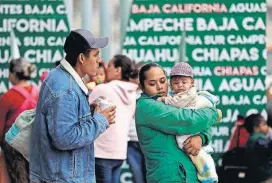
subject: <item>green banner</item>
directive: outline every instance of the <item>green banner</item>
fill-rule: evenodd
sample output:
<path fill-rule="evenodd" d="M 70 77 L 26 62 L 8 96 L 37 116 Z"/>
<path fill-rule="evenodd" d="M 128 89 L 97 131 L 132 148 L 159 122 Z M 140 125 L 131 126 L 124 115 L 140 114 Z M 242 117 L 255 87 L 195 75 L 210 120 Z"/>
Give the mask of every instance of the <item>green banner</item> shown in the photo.
<path fill-rule="evenodd" d="M 11 32 L 13 31 L 17 41 L 16 42 L 19 48 L 20 56 L 33 63 L 37 66 L 37 72 L 33 74 L 33 81 L 38 85 L 40 77 L 44 71 L 47 71 L 53 68 L 56 61 L 60 61 L 64 55 L 63 47 L 66 37 L 69 33 L 70 29 L 68 24 L 66 8 L 62 0 L 57 0 L 53 1 L 47 0 L 42 0 L 14 1 L 6 0 L 0 2 L 0 77 L 0 95 L 6 92 L 11 86 L 8 80 L 8 68 L 11 55 Z"/>
<path fill-rule="evenodd" d="M 229 148 L 229 142 L 236 119 L 238 114 L 245 115 L 255 112 L 261 112 L 266 117 L 266 101 L 265 90 L 266 62 L 265 38 L 266 22 L 266 0 L 186 0 L 180 1 L 176 0 L 160 1 L 151 0 L 147 1 L 141 0 L 134 0 L 131 9 L 131 14 L 128 23 L 124 40 L 122 52 L 138 62 L 155 62 L 163 66 L 168 74 L 174 64 L 180 61 L 188 61 L 194 70 L 194 76 L 198 90 L 206 90 L 216 95 L 220 98 L 220 103 L 217 107 L 223 111 L 223 119 L 220 125 L 212 127 L 213 135 L 212 145 L 215 151 L 213 156 L 217 165 L 220 165 L 220 156 Z"/>

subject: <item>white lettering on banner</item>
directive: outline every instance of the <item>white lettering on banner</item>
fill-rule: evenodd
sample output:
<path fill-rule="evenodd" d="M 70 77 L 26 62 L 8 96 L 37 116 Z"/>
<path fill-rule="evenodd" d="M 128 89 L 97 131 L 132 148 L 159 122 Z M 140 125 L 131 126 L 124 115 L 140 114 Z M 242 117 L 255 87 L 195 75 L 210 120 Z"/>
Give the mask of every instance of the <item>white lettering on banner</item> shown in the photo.
<path fill-rule="evenodd" d="M 263 66 L 261 69 L 261 75 L 266 76 L 267 74 L 267 66 Z"/>
<path fill-rule="evenodd" d="M 122 54 L 126 55 L 133 59 L 145 62 L 149 61 L 154 62 L 162 61 L 165 62 L 174 62 L 177 60 L 178 56 L 178 49 L 174 48 L 174 49 L 161 48 L 163 49 L 157 48 L 153 50 L 151 49 L 145 49 L 141 48 L 143 49 L 124 49 L 122 50 Z"/>
<path fill-rule="evenodd" d="M 254 105 L 263 105 L 267 104 L 267 99 L 266 95 L 255 95 L 254 97 L 253 95 L 253 100 L 252 100 Z"/>
<path fill-rule="evenodd" d="M 255 34 L 251 35 L 231 35 L 227 36 L 227 43 L 231 45 L 235 45 L 252 44 L 266 44 L 266 36 L 264 34 L 260 34 L 258 35 Z"/>
<path fill-rule="evenodd" d="M 60 4 L 62 5 L 58 5 L 56 8 L 56 12 L 61 15 L 62 14 L 66 14 L 67 13 L 66 8 L 64 4 Z"/>
<path fill-rule="evenodd" d="M 212 13 L 214 12 L 219 13 L 228 12 L 227 7 L 223 4 L 215 3 L 211 4 L 201 3 L 197 3 L 193 4 L 164 4 L 162 8 L 163 12 L 166 13 Z"/>
<path fill-rule="evenodd" d="M 0 37 L 0 46 L 10 46 L 10 37 Z"/>
<path fill-rule="evenodd" d="M 240 13 L 249 12 L 247 13 L 260 12 L 266 12 L 267 8 L 266 7 L 266 3 L 239 3 L 237 4 L 232 4 L 229 10 L 230 13 L 235 12 Z"/>
<path fill-rule="evenodd" d="M 0 46 L 10 46 L 10 37 L 0 37 Z M 20 39 L 16 37 L 16 42 L 18 46 L 21 46 L 22 45 Z"/>
<path fill-rule="evenodd" d="M 140 45 L 144 46 L 151 45 L 157 45 L 155 46 L 162 45 L 168 45 L 166 44 L 173 45 L 180 45 L 181 40 L 181 36 L 150 36 L 152 37 L 148 36 L 140 36 L 138 39 L 139 46 Z"/>
<path fill-rule="evenodd" d="M 8 78 L 9 74 L 9 69 L 2 68 L 2 70 L 0 67 L 0 78 Z"/>
<path fill-rule="evenodd" d="M 133 4 L 132 7 L 132 14 L 146 14 L 153 13 L 151 14 L 159 13 L 161 12 L 159 7 L 157 7 L 159 6 L 155 4 L 155 5 L 153 4 L 149 4 L 147 8 L 145 5 L 143 5 Z"/>
<path fill-rule="evenodd" d="M 207 79 L 205 80 L 201 78 L 197 78 L 196 80 L 195 78 L 195 83 L 198 90 L 201 90 L 213 92 L 215 91 L 214 87 L 210 79 Z"/>
<path fill-rule="evenodd" d="M 154 45 L 158 46 L 159 45 L 167 45 L 165 44 L 174 45 L 180 45 L 182 36 L 166 36 L 162 35 L 164 36 L 140 36 L 138 39 L 138 43 L 143 46 Z M 190 45 L 202 45 L 202 42 L 200 37 L 198 36 L 188 36 L 184 39 L 186 39 L 186 43 Z M 134 37 L 131 37 L 127 36 L 126 38 L 125 36 L 124 46 L 137 45 L 137 44 Z"/>
<path fill-rule="evenodd" d="M 35 15 L 41 15 L 50 14 L 54 14 L 54 11 L 51 5 L 47 5 L 45 4 L 41 6 L 37 5 L 35 5 L 25 4 L 24 7 L 24 12 L 27 16 L 28 14 Z"/>
<path fill-rule="evenodd" d="M 225 36 L 221 35 L 211 36 L 213 35 L 208 35 L 204 36 L 204 44 L 207 45 L 224 45 L 225 43 Z"/>
<path fill-rule="evenodd" d="M 257 61 L 259 58 L 259 52 L 258 48 L 253 47 L 249 49 L 243 48 L 239 48 L 231 47 L 229 51 L 226 47 L 220 50 L 219 48 L 195 48 L 192 52 L 192 56 L 195 61 L 200 62 L 204 61 L 206 62 L 210 61 L 213 62 L 232 61 L 230 62 L 239 61 Z"/>
<path fill-rule="evenodd" d="M 55 63 L 56 61 L 60 61 L 63 57 L 63 55 L 61 51 L 59 50 L 47 50 L 49 49 L 37 50 L 30 49 L 26 51 L 24 55 L 24 58 L 32 63 Z"/>
<path fill-rule="evenodd" d="M 9 59 L 9 51 L 11 50 L 7 49 L 0 49 L 0 63 L 7 63 Z"/>
<path fill-rule="evenodd" d="M 5 81 L 0 81 L 0 93 L 6 93 L 8 90 L 8 88 L 4 82 Z"/>
<path fill-rule="evenodd" d="M 193 72 L 194 76 L 212 76 L 212 73 L 209 67 L 202 67 L 194 66 L 193 68 Z"/>
<path fill-rule="evenodd" d="M 131 181 L 132 179 L 132 174 L 129 170 L 129 172 L 125 172 L 121 174 L 120 178 L 120 182 L 123 183 L 133 183 L 133 181 Z M 128 180 L 129 178 L 130 180 Z"/>
<path fill-rule="evenodd" d="M 251 103 L 249 98 L 246 94 L 245 96 L 243 95 L 236 96 L 232 95 L 230 96 L 226 95 L 222 95 L 221 98 L 220 102 L 221 102 L 222 105 L 250 105 Z"/>
<path fill-rule="evenodd" d="M 226 123 L 235 122 L 237 119 L 237 117 L 240 113 L 240 109 L 228 109 L 224 112 L 223 116 L 223 120 L 222 118 L 221 123 Z M 251 114 L 260 112 L 266 119 L 267 117 L 267 113 L 265 107 L 263 110 L 263 107 L 261 111 L 257 109 L 248 109 L 246 114 L 244 115 L 247 116 Z"/>
<path fill-rule="evenodd" d="M 60 37 L 50 36 L 49 38 L 48 36 L 47 42 L 48 46 L 63 46 L 65 42 L 66 38 L 64 37 Z"/>
<path fill-rule="evenodd" d="M 126 35 L 125 40 L 123 44 L 124 46 L 137 45 L 136 41 L 134 37 L 127 36 Z"/>
<path fill-rule="evenodd" d="M 223 153 L 224 152 L 224 148 L 223 139 L 215 139 L 211 144 L 211 145 L 216 153 Z"/>
<path fill-rule="evenodd" d="M 146 32 L 151 30 L 155 32 L 161 32 L 178 31 L 184 31 L 182 30 L 190 31 L 194 31 L 193 24 L 194 19 L 192 18 L 153 18 L 155 19 L 147 18 L 143 18 L 137 23 L 132 19 L 130 19 L 127 29 L 127 32 L 132 32 L 137 31 L 142 32 Z"/>
<path fill-rule="evenodd" d="M 220 23 L 216 22 L 214 18 L 209 18 L 211 19 L 207 20 L 203 18 L 197 18 L 196 21 L 196 26 L 198 31 L 212 31 L 210 30 L 219 31 L 227 31 L 234 30 L 238 31 L 239 29 L 236 22 L 234 18 L 223 17 L 222 19 L 222 23 L 218 24 Z"/>
<path fill-rule="evenodd" d="M 229 131 L 229 127 L 225 126 L 218 126 L 220 127 L 215 126 L 215 127 L 210 128 L 212 129 L 212 132 L 213 136 L 221 137 L 225 137 L 223 136 L 228 137 L 230 135 Z"/>
<path fill-rule="evenodd" d="M 237 120 L 237 117 L 239 114 L 240 109 L 228 109 L 224 112 L 223 117 L 221 121 L 221 123 L 225 123 L 234 122 Z"/>
<path fill-rule="evenodd" d="M 198 36 L 190 36 L 190 35 L 186 37 L 186 43 L 190 45 L 202 45 L 203 44 L 201 38 Z"/>
<path fill-rule="evenodd" d="M 15 28 L 17 31 L 22 32 L 66 32 L 69 30 L 68 27 L 63 19 L 59 20 L 53 19 L 27 19 L 21 18 L 23 19 L 2 19 L 2 25 L 0 22 L 0 24 L 2 27 L 0 25 L 0 32 L 10 32 L 11 30 L 11 28 Z"/>
<path fill-rule="evenodd" d="M 0 4 L 0 14 L 10 14 L 8 15 L 22 14 L 23 12 L 23 10 L 22 5 L 8 4 Z"/>
<path fill-rule="evenodd" d="M 44 46 L 45 44 L 45 38 L 40 36 L 36 36 L 38 37 L 24 37 L 24 46 Z"/>
<path fill-rule="evenodd" d="M 250 92 L 257 91 L 265 91 L 265 85 L 261 78 L 231 78 L 229 81 L 225 78 L 223 78 L 218 90 L 220 92 L 224 91 L 231 92 L 235 92 L 242 91 L 242 90 Z"/>
<path fill-rule="evenodd" d="M 212 13 L 214 12 L 219 13 L 228 12 L 228 10 L 225 4 L 214 3 L 210 4 L 204 3 L 196 3 L 194 4 L 188 3 L 184 4 L 164 4 L 162 7 L 163 14 L 164 13 L 168 14 L 171 13 Z M 161 11 L 160 7 L 156 4 L 152 4 L 146 5 L 142 4 L 138 5 L 139 4 L 133 4 L 132 7 L 132 14 L 156 14 L 161 13 Z"/>
<path fill-rule="evenodd" d="M 253 17 L 247 17 L 243 19 L 242 24 L 243 28 L 246 30 L 266 30 L 265 22 L 261 19 L 263 18 L 258 17 L 260 18 L 257 18 L 257 20 Z"/>
<path fill-rule="evenodd" d="M 255 76 L 259 75 L 259 70 L 258 66 L 253 66 L 249 67 L 245 66 L 216 66 L 214 69 L 214 75 L 219 76 Z"/>

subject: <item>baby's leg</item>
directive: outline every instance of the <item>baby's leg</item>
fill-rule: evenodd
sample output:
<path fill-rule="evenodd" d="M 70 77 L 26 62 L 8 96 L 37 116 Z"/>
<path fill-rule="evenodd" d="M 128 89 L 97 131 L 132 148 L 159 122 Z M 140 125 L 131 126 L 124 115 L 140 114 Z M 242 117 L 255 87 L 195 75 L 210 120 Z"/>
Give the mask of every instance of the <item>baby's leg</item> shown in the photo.
<path fill-rule="evenodd" d="M 211 156 L 202 149 L 201 149 L 198 155 L 196 156 L 194 156 L 190 155 L 190 157 L 195 166 L 197 170 L 197 174 L 198 178 L 201 182 L 205 182 L 210 183 L 218 182 L 218 177 L 216 171 L 215 165 L 213 160 Z"/>
<path fill-rule="evenodd" d="M 183 147 L 183 143 L 190 137 L 192 136 L 190 135 L 184 135 L 180 136 L 176 136 L 176 140 L 179 147 L 181 150 Z"/>

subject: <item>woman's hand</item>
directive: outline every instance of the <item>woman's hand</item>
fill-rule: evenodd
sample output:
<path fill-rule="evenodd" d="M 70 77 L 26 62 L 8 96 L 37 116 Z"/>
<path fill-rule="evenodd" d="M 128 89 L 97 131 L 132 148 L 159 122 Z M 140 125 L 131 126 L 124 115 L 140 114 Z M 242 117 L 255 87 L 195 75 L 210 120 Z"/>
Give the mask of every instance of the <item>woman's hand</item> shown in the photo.
<path fill-rule="evenodd" d="M 192 136 L 187 139 L 183 144 L 184 145 L 183 150 L 189 155 L 195 156 L 198 155 L 199 152 L 202 147 L 202 138 L 198 135 L 194 135 L 196 136 Z"/>
<path fill-rule="evenodd" d="M 156 100 L 159 101 L 165 102 L 165 97 L 160 97 Z"/>
<path fill-rule="evenodd" d="M 223 115 L 222 116 L 222 112 L 219 108 L 218 110 L 217 108 L 218 118 L 217 122 L 219 123 L 222 119 Z"/>

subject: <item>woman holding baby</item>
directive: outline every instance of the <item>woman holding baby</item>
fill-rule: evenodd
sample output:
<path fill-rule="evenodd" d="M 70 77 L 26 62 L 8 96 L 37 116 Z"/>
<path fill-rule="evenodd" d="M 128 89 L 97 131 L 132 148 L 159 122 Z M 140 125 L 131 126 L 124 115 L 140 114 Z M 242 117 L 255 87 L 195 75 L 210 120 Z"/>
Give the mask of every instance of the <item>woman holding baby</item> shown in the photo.
<path fill-rule="evenodd" d="M 168 105 L 161 101 L 155 101 L 160 97 L 166 97 L 168 93 L 168 81 L 164 70 L 158 65 L 150 62 L 142 67 L 139 74 L 140 86 L 143 92 L 143 93 L 137 103 L 136 112 L 136 127 L 140 145 L 145 157 L 147 172 L 147 182 L 154 183 L 154 182 L 167 183 L 171 182 L 188 183 L 196 183 L 200 182 L 197 176 L 197 172 L 195 167 L 188 155 L 197 155 L 203 145 L 207 145 L 211 139 L 211 135 L 208 129 L 219 120 L 219 116 L 222 116 L 221 111 L 214 108 L 192 109 L 178 108 Z M 179 135 L 185 135 L 188 134 L 197 134 L 187 139 L 183 145 L 183 150 L 179 149 L 175 137 Z"/>

